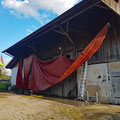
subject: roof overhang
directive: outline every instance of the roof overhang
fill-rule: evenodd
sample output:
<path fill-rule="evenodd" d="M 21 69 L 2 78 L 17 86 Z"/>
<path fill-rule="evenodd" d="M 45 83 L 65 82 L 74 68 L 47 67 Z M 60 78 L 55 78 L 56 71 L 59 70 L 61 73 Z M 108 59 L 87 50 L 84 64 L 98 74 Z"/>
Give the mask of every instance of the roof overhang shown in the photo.
<path fill-rule="evenodd" d="M 33 41 L 37 39 L 39 37 L 43 37 L 41 36 L 45 35 L 54 29 L 56 25 L 63 25 L 68 21 L 70 21 L 79 15 L 80 15 L 85 12 L 89 10 L 95 6 L 97 6 L 97 5 L 102 8 L 103 6 L 103 9 L 107 7 L 106 6 L 112 11 L 113 11 L 119 15 L 120 15 L 120 1 L 116 2 L 116 0 L 84 0 L 82 1 L 69 10 L 64 13 L 52 21 L 36 31 L 31 34 L 20 41 L 7 49 L 3 51 L 5 53 L 12 56 L 18 57 L 19 53 L 16 51 L 21 50 L 22 47 L 27 44 L 31 41 Z M 56 35 L 55 33 L 54 35 Z"/>
<path fill-rule="evenodd" d="M 52 21 L 36 31 L 31 34 L 15 44 L 7 49 L 3 51 L 4 53 L 14 56 L 16 56 L 15 50 L 14 49 L 18 48 L 23 45 L 24 45 L 29 42 L 29 41 L 34 40 L 38 37 L 39 37 L 47 33 L 52 30 L 55 26 L 56 25 L 61 25 L 68 21 L 69 20 L 73 19 L 73 18 L 82 13 L 88 10 L 100 2 L 102 1 L 100 0 L 84 0 L 82 1 L 69 10 L 64 13 Z"/>

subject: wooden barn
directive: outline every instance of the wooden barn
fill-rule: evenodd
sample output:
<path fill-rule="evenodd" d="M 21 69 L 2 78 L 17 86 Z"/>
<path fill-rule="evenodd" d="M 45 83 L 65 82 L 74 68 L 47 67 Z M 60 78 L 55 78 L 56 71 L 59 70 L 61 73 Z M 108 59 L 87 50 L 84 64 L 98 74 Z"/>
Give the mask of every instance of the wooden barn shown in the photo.
<path fill-rule="evenodd" d="M 43 94 L 69 98 L 75 98 L 79 99 L 84 90 L 84 99 L 92 100 L 96 99 L 100 102 L 107 103 L 120 104 L 120 0 L 83 0 L 72 8 L 41 28 L 31 34 L 9 48 L 3 51 L 7 55 L 13 56 L 13 58 L 6 67 L 12 69 L 12 75 L 11 79 L 12 85 L 16 85 L 16 77 L 18 69 L 18 62 L 22 59 L 24 59 L 33 54 L 37 56 L 41 60 L 46 60 L 53 59 L 59 56 L 65 56 L 72 59 L 76 59 L 79 55 L 92 40 L 107 23 L 109 23 L 111 27 L 109 29 L 106 37 L 103 43 L 99 49 L 83 66 L 78 69 L 63 81 L 41 92 Z M 84 82 L 82 77 L 80 76 L 84 76 Z"/>

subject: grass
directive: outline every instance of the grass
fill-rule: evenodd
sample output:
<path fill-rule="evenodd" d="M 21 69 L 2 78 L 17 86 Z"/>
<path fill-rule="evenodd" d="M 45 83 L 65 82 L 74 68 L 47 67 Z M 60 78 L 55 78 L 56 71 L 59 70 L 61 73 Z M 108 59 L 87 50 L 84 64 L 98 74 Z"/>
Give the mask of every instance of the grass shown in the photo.
<path fill-rule="evenodd" d="M 9 88 L 10 84 L 9 82 L 4 83 L 0 82 L 0 92 L 8 91 L 8 86 Z M 0 81 L 5 80 L 3 81 L 7 80 L 11 80 L 9 79 L 11 78 L 4 73 L 0 73 Z"/>
<path fill-rule="evenodd" d="M 8 88 L 10 84 L 8 83 L 0 83 L 0 92 L 7 91 L 8 91 Z"/>

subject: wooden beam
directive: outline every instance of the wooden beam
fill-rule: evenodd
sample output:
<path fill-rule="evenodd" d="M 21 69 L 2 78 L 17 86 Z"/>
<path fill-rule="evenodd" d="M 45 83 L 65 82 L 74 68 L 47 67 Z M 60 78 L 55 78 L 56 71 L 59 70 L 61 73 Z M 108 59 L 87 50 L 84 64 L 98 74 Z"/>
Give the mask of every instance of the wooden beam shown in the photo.
<path fill-rule="evenodd" d="M 110 8 L 100 5 L 94 5 L 97 7 L 102 8 L 108 10 L 112 10 Z"/>
<path fill-rule="evenodd" d="M 61 26 L 57 26 L 56 25 L 56 29 L 58 27 L 60 30 L 53 29 L 53 31 L 63 35 L 67 37 L 74 47 L 76 47 L 76 46 L 72 39 L 69 35 L 68 30 L 68 22 L 67 24 L 67 30 L 66 31 L 68 32 L 65 32 Z"/>
<path fill-rule="evenodd" d="M 104 3 L 112 10 L 117 14 L 120 15 L 120 1 L 116 2 L 115 0 L 102 0 L 103 4 Z"/>

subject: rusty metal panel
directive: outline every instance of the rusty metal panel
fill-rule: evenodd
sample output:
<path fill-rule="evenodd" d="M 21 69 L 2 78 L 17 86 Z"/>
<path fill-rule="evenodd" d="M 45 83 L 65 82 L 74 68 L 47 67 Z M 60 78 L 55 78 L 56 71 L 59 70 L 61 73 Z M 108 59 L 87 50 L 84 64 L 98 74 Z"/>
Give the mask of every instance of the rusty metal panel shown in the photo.
<path fill-rule="evenodd" d="M 118 14 L 120 15 L 120 0 L 118 2 L 115 0 L 101 0 L 106 4 Z"/>

